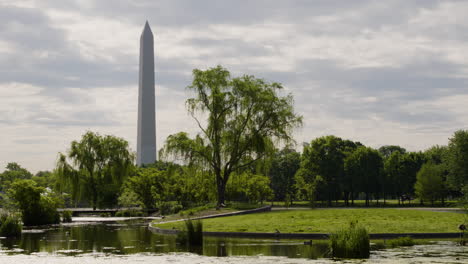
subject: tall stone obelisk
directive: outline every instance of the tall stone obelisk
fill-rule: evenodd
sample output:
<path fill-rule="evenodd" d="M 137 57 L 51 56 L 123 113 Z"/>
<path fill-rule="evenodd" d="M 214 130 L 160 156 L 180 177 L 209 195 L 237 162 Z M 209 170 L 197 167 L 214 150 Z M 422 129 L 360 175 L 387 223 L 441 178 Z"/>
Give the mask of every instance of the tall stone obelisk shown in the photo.
<path fill-rule="evenodd" d="M 146 22 L 140 39 L 140 53 L 139 76 L 138 114 L 137 156 L 137 165 L 140 166 L 146 164 L 154 163 L 156 160 L 156 142 L 155 109 L 155 83 L 154 60 L 154 48 L 153 35 L 148 22 Z"/>

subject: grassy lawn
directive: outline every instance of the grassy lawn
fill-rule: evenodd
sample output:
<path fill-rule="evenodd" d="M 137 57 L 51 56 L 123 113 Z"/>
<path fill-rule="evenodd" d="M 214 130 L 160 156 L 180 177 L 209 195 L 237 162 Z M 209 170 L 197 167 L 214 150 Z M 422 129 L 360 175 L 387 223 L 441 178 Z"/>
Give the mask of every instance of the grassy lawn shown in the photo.
<path fill-rule="evenodd" d="M 232 203 L 228 203 L 226 207 L 217 210 L 215 204 L 210 204 L 202 206 L 195 207 L 185 210 L 181 211 L 176 214 L 168 215 L 163 219 L 159 219 L 154 221 L 155 223 L 162 222 L 177 220 L 189 218 L 193 218 L 211 215 L 223 214 L 233 212 L 245 210 L 253 209 L 261 207 L 266 205 L 259 204 L 255 204 L 243 203 L 230 202 Z"/>
<path fill-rule="evenodd" d="M 371 207 L 432 207 L 431 203 L 426 202 L 421 206 L 419 199 L 414 199 L 409 204 L 406 200 L 403 204 L 398 205 L 398 200 L 394 199 L 389 199 L 391 200 L 386 200 L 385 206 L 383 204 L 383 200 L 379 200 L 378 204 L 375 200 L 369 202 Z M 460 202 L 455 200 L 444 201 L 444 205 L 440 201 L 434 202 L 434 207 L 461 207 Z M 292 207 L 310 207 L 310 202 L 306 201 L 294 201 Z M 365 207 L 365 200 L 355 200 L 352 206 L 350 200 L 350 207 Z M 332 201 L 332 207 L 346 207 L 344 200 L 338 200 L 338 202 Z M 275 201 L 270 204 L 276 207 L 284 207 L 286 206 L 285 202 L 281 201 Z M 328 207 L 327 202 L 325 201 L 316 201 L 315 206 L 320 208 L 323 207 Z"/>
<path fill-rule="evenodd" d="M 435 212 L 416 210 L 382 209 L 314 209 L 310 210 L 272 211 L 274 212 L 243 215 L 210 219 L 203 220 L 203 225 L 204 231 L 250 232 L 275 232 L 276 229 L 283 233 L 326 233 L 333 232 L 343 227 L 347 226 L 350 221 L 356 220 L 361 224 L 365 226 L 370 233 L 379 233 L 442 232 L 458 232 L 458 225 L 464 222 L 465 215 L 458 213 Z M 174 222 L 176 223 L 157 224 L 154 226 L 172 229 L 172 228 L 183 229 L 184 222 Z"/>

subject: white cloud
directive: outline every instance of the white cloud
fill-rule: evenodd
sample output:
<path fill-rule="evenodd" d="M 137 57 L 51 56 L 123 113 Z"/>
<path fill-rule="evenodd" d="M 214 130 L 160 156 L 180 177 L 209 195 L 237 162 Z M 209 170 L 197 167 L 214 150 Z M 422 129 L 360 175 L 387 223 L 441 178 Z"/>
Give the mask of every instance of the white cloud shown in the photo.
<path fill-rule="evenodd" d="M 0 5 L 3 22 L 0 28 L 0 150 L 0 167 L 10 161 L 16 161 L 32 170 L 51 169 L 58 151 L 65 151 L 71 140 L 77 139 L 87 130 L 124 137 L 135 149 L 139 38 L 145 19 L 149 20 L 155 35 L 157 114 L 157 141 L 160 148 L 167 135 L 183 130 L 196 134 L 197 128 L 185 110 L 185 99 L 189 96 L 184 89 L 190 82 L 191 69 L 223 65 L 235 75 L 247 73 L 281 83 L 295 96 L 297 109 L 304 117 L 304 127 L 296 133 L 297 142 L 308 141 L 320 135 L 333 134 L 375 147 L 385 144 L 397 144 L 412 150 L 420 150 L 434 144 L 445 144 L 455 129 L 466 128 L 465 102 L 468 98 L 468 48 L 467 21 L 468 3 L 461 1 L 427 1 L 418 3 L 406 1 L 360 1 L 351 3 L 328 1 L 318 3 L 274 1 L 265 6 L 264 2 L 250 1 L 246 4 L 220 4 L 215 11 L 210 4 L 179 1 L 138 2 L 124 1 L 58 1 L 54 0 L 16 1 L 2 0 Z M 188 8 L 193 11 L 183 15 L 176 12 Z"/>

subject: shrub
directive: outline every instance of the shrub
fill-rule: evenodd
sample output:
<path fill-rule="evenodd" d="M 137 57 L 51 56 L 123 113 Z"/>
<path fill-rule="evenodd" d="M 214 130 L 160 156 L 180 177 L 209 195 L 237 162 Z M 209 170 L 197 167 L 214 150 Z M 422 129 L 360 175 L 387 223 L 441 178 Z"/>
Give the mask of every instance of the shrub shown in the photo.
<path fill-rule="evenodd" d="M 175 214 L 181 212 L 183 208 L 183 206 L 179 204 L 173 204 L 166 202 L 162 202 L 159 207 L 159 211 L 160 215 L 166 215 Z"/>
<path fill-rule="evenodd" d="M 167 215 L 171 213 L 171 205 L 168 203 L 161 203 L 159 207 L 159 214 L 162 215 Z"/>
<path fill-rule="evenodd" d="M 183 210 L 183 206 L 179 204 L 177 204 L 173 206 L 172 209 L 172 214 L 176 214 Z"/>
<path fill-rule="evenodd" d="M 64 210 L 62 213 L 62 222 L 67 223 L 73 222 L 72 221 L 72 211 L 68 210 Z"/>
<path fill-rule="evenodd" d="M 369 258 L 370 252 L 370 245 L 369 236 L 367 230 L 363 227 L 354 222 L 351 222 L 349 228 L 340 230 L 334 234 L 331 235 L 330 240 L 330 245 L 333 257 L 342 258 Z"/>
<path fill-rule="evenodd" d="M 22 224 L 19 218 L 19 217 L 11 215 L 5 214 L 0 216 L 0 236 L 9 237 L 21 236 L 22 226 Z"/>
<path fill-rule="evenodd" d="M 406 246 L 411 246 L 415 245 L 415 244 L 414 240 L 410 237 L 399 237 L 399 238 L 388 240 L 388 243 L 389 247 L 393 248 L 397 247 Z"/>
<path fill-rule="evenodd" d="M 45 189 L 37 186 L 36 182 L 29 180 L 17 180 L 12 184 L 9 195 L 15 203 L 17 208 L 21 211 L 23 224 L 27 226 L 35 225 L 56 224 L 60 222 L 60 215 L 57 210 L 57 208 L 60 203 L 59 198 L 52 195 L 52 193 L 47 193 Z"/>
<path fill-rule="evenodd" d="M 118 211 L 115 215 L 117 217 L 140 217 L 144 216 L 144 212 L 137 210 L 128 209 L 126 210 L 122 210 Z"/>

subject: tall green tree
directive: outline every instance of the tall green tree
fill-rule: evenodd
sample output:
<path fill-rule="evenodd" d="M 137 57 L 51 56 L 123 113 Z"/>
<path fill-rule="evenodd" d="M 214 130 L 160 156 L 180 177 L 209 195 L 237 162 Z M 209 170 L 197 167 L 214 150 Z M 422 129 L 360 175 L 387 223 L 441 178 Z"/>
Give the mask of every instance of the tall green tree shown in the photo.
<path fill-rule="evenodd" d="M 67 154 L 59 153 L 59 158 L 57 164 L 57 172 L 60 179 L 68 186 L 70 186 L 73 197 L 77 202 L 83 195 L 95 210 L 98 205 L 101 201 L 103 206 L 112 206 L 117 204 L 118 193 L 122 182 L 134 169 L 134 154 L 129 150 L 128 142 L 121 138 L 115 137 L 110 135 L 102 136 L 100 134 L 89 131 L 83 135 L 80 141 L 72 141 L 70 148 Z M 105 199 L 109 200 L 110 195 L 110 204 Z"/>
<path fill-rule="evenodd" d="M 366 206 L 369 206 L 370 194 L 378 194 L 380 187 L 380 178 L 383 171 L 383 161 L 381 156 L 378 151 L 368 147 L 361 146 L 345 158 L 345 173 L 352 179 L 349 184 L 355 191 L 364 192 L 366 195 Z"/>
<path fill-rule="evenodd" d="M 416 175 L 424 162 L 424 154 L 419 152 L 411 152 L 403 154 L 397 151 L 395 151 L 386 159 L 384 164 L 385 178 L 383 187 L 384 197 L 388 194 L 397 198 L 400 204 L 402 195 L 406 194 L 410 195 L 414 193 L 414 185 L 416 181 Z"/>
<path fill-rule="evenodd" d="M 417 174 L 417 180 L 415 184 L 415 192 L 418 197 L 422 200 L 430 200 L 433 207 L 434 201 L 438 199 L 442 199 L 445 193 L 444 171 L 441 165 L 437 165 L 430 162 L 423 165 Z"/>
<path fill-rule="evenodd" d="M 164 148 L 161 153 L 163 156 L 176 155 L 193 164 L 198 164 L 210 170 L 215 177 L 218 204 L 222 205 L 225 201 L 225 189 L 231 173 L 244 170 L 273 151 L 275 141 L 292 142 L 292 130 L 302 124 L 302 118 L 294 112 L 292 95 L 282 96 L 278 93 L 282 88 L 281 84 L 267 82 L 249 75 L 245 75 L 241 77 L 231 78 L 229 71 L 219 66 L 204 71 L 196 69 L 193 72 L 193 83 L 188 87 L 196 96 L 187 100 L 188 111 L 194 119 L 201 131 L 193 138 L 189 137 L 187 133 L 181 132 L 168 137 Z M 203 122 L 200 118 L 207 118 Z"/>
<path fill-rule="evenodd" d="M 296 188 L 295 175 L 297 171 L 300 167 L 300 160 L 301 156 L 298 152 L 293 149 L 289 148 L 285 148 L 276 153 L 273 157 L 271 162 L 271 166 L 269 171 L 269 175 L 271 179 L 271 184 L 276 200 L 293 201 L 297 192 Z"/>
<path fill-rule="evenodd" d="M 447 180 L 449 184 L 452 189 L 461 192 L 466 192 L 463 194 L 468 195 L 468 134 L 468 130 L 460 130 L 455 132 L 453 136 L 449 139 L 448 152 L 448 164 L 449 174 Z"/>
<path fill-rule="evenodd" d="M 347 184 L 345 179 L 344 162 L 345 157 L 351 153 L 355 149 L 363 144 L 354 142 L 348 140 L 344 140 L 335 136 L 325 136 L 313 140 L 310 144 L 305 145 L 301 160 L 301 166 L 297 173 L 298 173 L 296 179 L 308 186 L 314 186 L 316 193 L 320 199 L 324 199 L 328 201 L 328 205 L 331 205 L 331 201 L 340 197 L 341 191 L 345 188 Z M 315 182 L 320 182 L 322 186 L 311 184 Z M 347 188 L 345 198 L 347 199 L 349 191 Z M 320 176 L 320 181 L 315 180 Z M 297 179 L 299 177 L 303 179 Z"/>
<path fill-rule="evenodd" d="M 14 181 L 22 179 L 31 179 L 33 176 L 28 170 L 20 166 L 17 162 L 11 162 L 7 164 L 6 169 L 3 173 L 0 174 L 0 191 L 6 192 L 9 188 L 9 187 Z"/>

